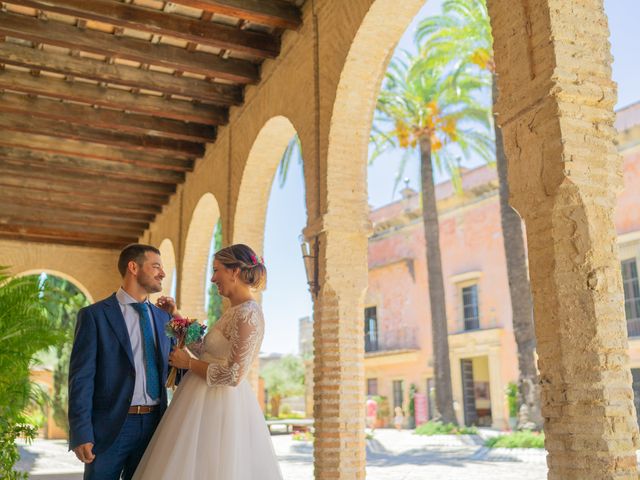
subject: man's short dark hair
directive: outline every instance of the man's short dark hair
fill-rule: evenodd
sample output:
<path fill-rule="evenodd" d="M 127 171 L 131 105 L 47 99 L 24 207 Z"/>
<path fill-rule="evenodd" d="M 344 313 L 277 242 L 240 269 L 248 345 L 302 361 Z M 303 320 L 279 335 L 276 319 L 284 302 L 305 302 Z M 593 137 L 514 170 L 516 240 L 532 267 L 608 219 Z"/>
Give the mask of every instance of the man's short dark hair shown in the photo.
<path fill-rule="evenodd" d="M 118 269 L 122 277 L 125 277 L 129 262 L 134 261 L 141 267 L 144 263 L 146 252 L 153 252 L 160 255 L 160 250 L 153 246 L 144 244 L 129 244 L 121 251 L 118 262 Z"/>

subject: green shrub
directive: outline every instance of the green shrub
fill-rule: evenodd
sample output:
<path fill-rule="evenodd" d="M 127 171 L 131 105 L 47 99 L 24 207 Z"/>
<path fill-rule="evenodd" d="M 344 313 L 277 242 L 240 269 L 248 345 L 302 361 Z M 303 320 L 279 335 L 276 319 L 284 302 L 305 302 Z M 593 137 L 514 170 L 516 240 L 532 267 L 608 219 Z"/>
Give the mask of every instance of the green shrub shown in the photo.
<path fill-rule="evenodd" d="M 528 430 L 524 430 L 504 435 L 493 437 L 486 440 L 485 446 L 492 448 L 544 448 L 544 433 L 533 432 Z"/>
<path fill-rule="evenodd" d="M 430 421 L 420 425 L 416 428 L 414 433 L 418 435 L 425 435 L 429 436 L 434 435 L 451 435 L 474 434 L 478 434 L 478 429 L 474 426 L 469 427 L 463 426 L 458 426 L 451 423 L 445 424 L 439 421 Z"/>
<path fill-rule="evenodd" d="M 508 407 L 509 415 L 512 419 L 518 416 L 518 388 L 516 382 L 510 382 L 506 388 L 506 392 Z"/>

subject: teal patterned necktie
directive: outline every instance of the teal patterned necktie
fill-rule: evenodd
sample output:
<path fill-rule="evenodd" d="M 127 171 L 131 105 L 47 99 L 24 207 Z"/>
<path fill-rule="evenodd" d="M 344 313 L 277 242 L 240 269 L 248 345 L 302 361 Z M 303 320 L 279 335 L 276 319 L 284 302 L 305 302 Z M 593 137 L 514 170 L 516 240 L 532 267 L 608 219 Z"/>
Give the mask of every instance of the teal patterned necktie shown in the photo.
<path fill-rule="evenodd" d="M 153 331 L 151 325 L 151 321 L 148 309 L 145 303 L 133 303 L 132 306 L 139 314 L 140 320 L 140 325 L 143 341 L 143 347 L 144 361 L 146 376 L 146 390 L 149 396 L 153 399 L 159 398 L 161 389 L 156 353 L 155 343 L 153 337 Z"/>

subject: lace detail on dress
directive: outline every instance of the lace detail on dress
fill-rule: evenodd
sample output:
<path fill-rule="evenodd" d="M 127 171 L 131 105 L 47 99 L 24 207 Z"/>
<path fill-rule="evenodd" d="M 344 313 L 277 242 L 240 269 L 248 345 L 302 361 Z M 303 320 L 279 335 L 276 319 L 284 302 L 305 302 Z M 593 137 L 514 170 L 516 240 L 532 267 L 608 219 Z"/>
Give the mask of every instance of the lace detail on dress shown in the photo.
<path fill-rule="evenodd" d="M 264 333 L 264 322 L 260 308 L 254 301 L 249 301 L 230 308 L 219 321 L 219 328 L 230 344 L 230 351 L 226 363 L 209 363 L 206 381 L 209 386 L 237 386 L 248 372 L 261 344 Z"/>

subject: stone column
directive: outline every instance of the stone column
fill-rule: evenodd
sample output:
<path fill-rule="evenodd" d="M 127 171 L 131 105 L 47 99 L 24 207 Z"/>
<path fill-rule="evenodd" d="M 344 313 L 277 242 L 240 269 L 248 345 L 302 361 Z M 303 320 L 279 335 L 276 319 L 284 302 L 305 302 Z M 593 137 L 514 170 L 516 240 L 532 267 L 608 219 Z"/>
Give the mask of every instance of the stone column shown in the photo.
<path fill-rule="evenodd" d="M 490 382 L 490 396 L 492 420 L 492 428 L 503 429 L 508 426 L 508 422 L 505 418 L 505 392 L 502 379 L 501 366 L 501 346 L 493 346 L 489 348 L 489 353 L 487 357 Z"/>
<path fill-rule="evenodd" d="M 316 480 L 335 479 L 364 479 L 366 462 L 364 430 L 364 410 L 365 406 L 364 383 L 364 354 L 363 321 L 364 295 L 367 283 L 367 229 L 357 225 L 342 225 L 328 221 L 325 216 L 325 222 L 322 228 L 311 227 L 305 230 L 305 237 L 310 238 L 318 237 L 319 243 L 319 280 L 320 290 L 314 304 L 314 394 L 315 448 L 314 463 Z"/>
<path fill-rule="evenodd" d="M 615 85 L 611 79 L 611 59 L 607 24 L 602 0 L 567 1 L 563 0 L 489 0 L 499 87 L 498 120 L 503 129 L 512 204 L 524 218 L 526 224 L 540 375 L 542 410 L 548 455 L 549 479 L 576 480 L 637 479 L 635 450 L 638 436 L 628 360 L 622 285 L 613 218 L 616 194 L 622 186 L 621 163 L 614 146 L 613 109 L 616 99 Z"/>

